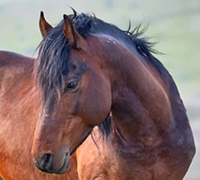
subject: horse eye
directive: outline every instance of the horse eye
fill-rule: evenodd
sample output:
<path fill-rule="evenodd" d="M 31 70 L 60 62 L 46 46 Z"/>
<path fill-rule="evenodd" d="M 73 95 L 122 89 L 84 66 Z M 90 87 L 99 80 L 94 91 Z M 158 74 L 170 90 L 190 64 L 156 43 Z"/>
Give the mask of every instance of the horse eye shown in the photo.
<path fill-rule="evenodd" d="M 75 82 L 71 82 L 66 86 L 65 91 L 67 91 L 75 89 L 78 85 L 78 81 L 73 81 Z"/>

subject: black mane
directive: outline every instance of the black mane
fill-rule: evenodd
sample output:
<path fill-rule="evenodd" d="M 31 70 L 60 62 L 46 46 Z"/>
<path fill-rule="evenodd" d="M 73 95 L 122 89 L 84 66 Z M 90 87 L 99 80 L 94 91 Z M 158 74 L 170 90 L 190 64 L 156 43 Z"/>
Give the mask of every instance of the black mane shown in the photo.
<path fill-rule="evenodd" d="M 71 47 L 63 33 L 63 19 L 56 27 L 50 30 L 47 35 L 40 44 L 38 48 L 39 48 L 38 60 L 37 60 L 35 68 L 36 74 L 36 79 L 42 92 L 43 104 L 51 95 L 56 93 L 59 97 L 60 92 L 64 85 L 64 81 L 67 74 L 68 68 L 67 64 L 68 64 L 69 55 Z M 124 31 L 115 26 L 116 25 L 109 24 L 91 15 L 81 14 L 77 15 L 74 12 L 74 15 L 70 15 L 74 25 L 78 32 L 83 36 L 87 36 L 93 34 L 102 34 L 109 35 L 115 38 L 122 43 L 133 52 L 139 53 L 141 55 L 154 66 L 164 79 L 172 79 L 168 72 L 164 67 L 164 66 L 151 54 L 155 52 L 152 48 L 153 43 L 148 42 L 143 36 L 143 31 L 139 31 L 139 28 L 135 28 L 133 31 L 127 30 L 129 31 Z M 105 129 L 109 127 L 105 121 L 100 127 L 100 129 Z M 174 83 L 173 81 L 169 81 L 175 90 L 177 92 L 178 92 Z M 109 122 L 108 117 L 107 120 Z"/>

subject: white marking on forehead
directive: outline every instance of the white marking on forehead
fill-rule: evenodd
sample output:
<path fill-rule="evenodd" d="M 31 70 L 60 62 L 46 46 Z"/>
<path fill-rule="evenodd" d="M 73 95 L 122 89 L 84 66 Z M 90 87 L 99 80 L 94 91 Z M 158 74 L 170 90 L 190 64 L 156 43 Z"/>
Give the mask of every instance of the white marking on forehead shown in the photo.
<path fill-rule="evenodd" d="M 45 114 L 45 117 L 49 117 L 51 115 L 49 114 Z"/>
<path fill-rule="evenodd" d="M 45 114 L 43 120 L 44 122 L 48 122 L 50 118 L 50 114 Z"/>

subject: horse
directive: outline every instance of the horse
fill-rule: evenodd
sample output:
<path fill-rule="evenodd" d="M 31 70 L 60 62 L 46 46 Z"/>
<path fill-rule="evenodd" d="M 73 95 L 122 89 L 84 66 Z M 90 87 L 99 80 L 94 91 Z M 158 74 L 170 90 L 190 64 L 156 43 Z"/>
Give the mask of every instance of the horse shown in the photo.
<path fill-rule="evenodd" d="M 159 60 L 153 55 L 154 51 L 151 44 L 143 36 L 139 29 L 124 31 L 93 16 L 84 13 L 78 14 L 74 11 L 73 15 L 63 15 L 63 19 L 57 26 L 53 27 L 46 20 L 41 11 L 39 25 L 43 39 L 38 47 L 38 56 L 36 60 L 25 58 L 24 63 L 3 61 L 3 67 L 0 72 L 6 75 L 11 74 L 6 82 L 10 80 L 7 86 L 5 82 L 0 86 L 4 88 L 3 96 L 1 91 L 1 110 L 1 119 L 0 142 L 4 141 L 0 148 L 0 174 L 5 179 L 40 179 L 51 178 L 89 180 L 125 180 L 129 179 L 138 180 L 182 180 L 187 171 L 195 153 L 195 147 L 192 133 L 186 111 L 173 78 Z M 8 176 L 15 170 L 15 176 Z M 31 152 L 35 168 L 31 161 Z M 12 69 L 13 63 L 16 67 Z M 21 175 L 26 173 L 26 177 Z M 9 144 L 5 142 L 10 140 Z"/>

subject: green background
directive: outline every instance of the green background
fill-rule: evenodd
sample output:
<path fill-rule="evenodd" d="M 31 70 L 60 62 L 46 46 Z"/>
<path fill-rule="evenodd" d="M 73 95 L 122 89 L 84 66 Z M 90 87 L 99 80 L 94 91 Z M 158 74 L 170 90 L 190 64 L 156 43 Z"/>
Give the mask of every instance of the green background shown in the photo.
<path fill-rule="evenodd" d="M 34 52 L 42 38 L 39 31 L 38 24 L 39 12 L 43 10 L 47 19 L 52 25 L 56 25 L 61 19 L 64 13 L 68 14 L 71 13 L 70 6 L 74 8 L 79 12 L 94 13 L 98 18 L 116 25 L 122 29 L 127 30 L 130 19 L 133 27 L 141 23 L 145 26 L 150 26 L 144 36 L 150 37 L 150 41 L 157 42 L 155 49 L 165 54 L 156 56 L 166 67 L 172 75 L 179 89 L 182 98 L 185 104 L 193 131 L 197 148 L 197 152 L 190 168 L 184 180 L 200 180 L 200 0 L 0 0 L 0 50 L 6 50 L 13 51 L 27 55 L 34 56 Z"/>

